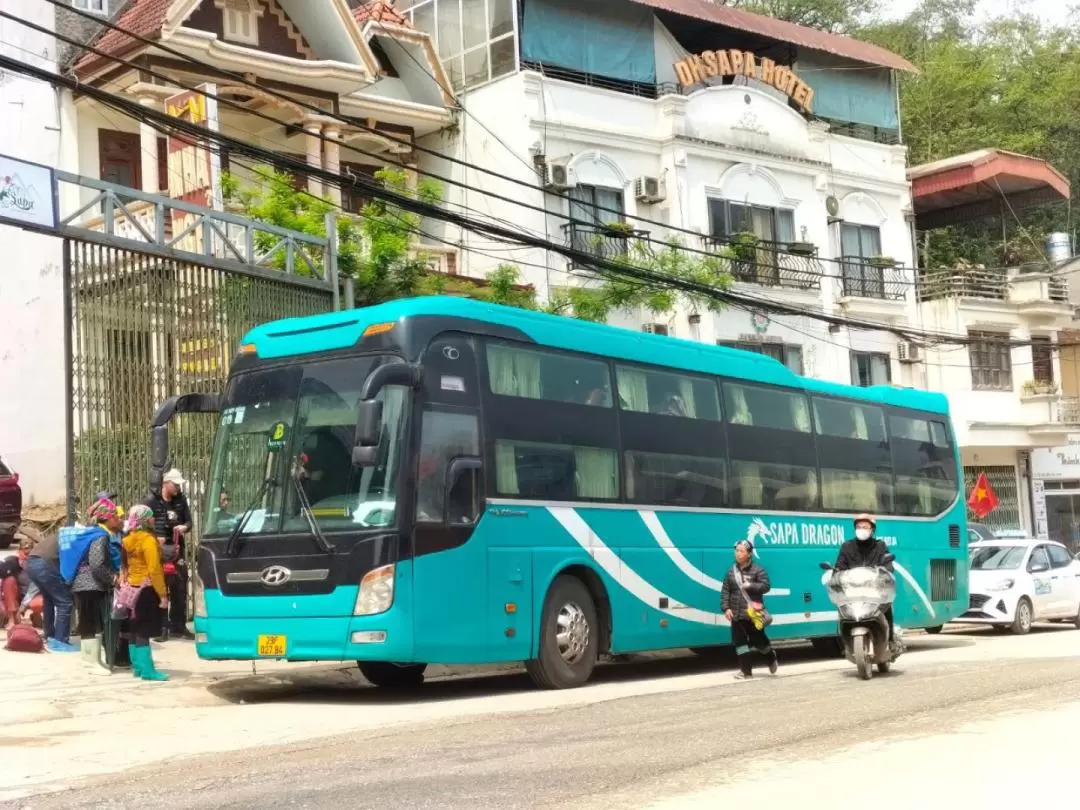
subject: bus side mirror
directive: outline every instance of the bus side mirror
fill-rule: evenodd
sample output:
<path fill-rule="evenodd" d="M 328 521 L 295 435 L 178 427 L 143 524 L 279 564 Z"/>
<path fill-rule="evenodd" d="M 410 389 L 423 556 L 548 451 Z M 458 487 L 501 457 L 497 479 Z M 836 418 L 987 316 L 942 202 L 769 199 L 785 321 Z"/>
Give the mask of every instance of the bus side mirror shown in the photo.
<path fill-rule="evenodd" d="M 359 402 L 357 408 L 357 420 L 352 457 L 353 465 L 360 467 L 374 466 L 382 428 L 382 420 L 383 404 L 381 400 L 372 399 Z"/>
<path fill-rule="evenodd" d="M 824 571 L 831 571 L 833 566 L 826 562 L 820 562 L 819 565 L 820 569 Z"/>

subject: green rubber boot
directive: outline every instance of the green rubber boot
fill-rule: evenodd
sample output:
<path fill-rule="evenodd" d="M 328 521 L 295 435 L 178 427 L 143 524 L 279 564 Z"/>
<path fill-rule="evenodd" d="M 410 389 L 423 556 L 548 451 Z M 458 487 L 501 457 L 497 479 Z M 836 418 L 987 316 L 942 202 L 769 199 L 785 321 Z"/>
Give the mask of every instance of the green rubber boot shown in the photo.
<path fill-rule="evenodd" d="M 166 674 L 158 671 L 153 663 L 151 648 L 149 646 L 140 648 L 140 661 L 142 665 L 139 677 L 143 680 L 161 682 L 168 681 L 170 677 Z"/>

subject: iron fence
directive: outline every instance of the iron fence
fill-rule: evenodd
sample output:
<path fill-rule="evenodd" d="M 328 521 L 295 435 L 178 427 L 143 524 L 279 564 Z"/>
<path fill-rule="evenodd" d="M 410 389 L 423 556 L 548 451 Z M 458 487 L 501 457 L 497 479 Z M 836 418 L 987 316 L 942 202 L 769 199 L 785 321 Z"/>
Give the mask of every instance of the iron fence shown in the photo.
<path fill-rule="evenodd" d="M 967 466 L 963 468 L 965 497 L 974 489 L 980 473 L 985 473 L 989 484 L 999 501 L 998 506 L 983 519 L 968 511 L 968 520 L 986 525 L 993 531 L 1016 531 L 1024 529 L 1021 514 L 1020 492 L 1016 467 L 1002 465 L 1000 466 Z"/>

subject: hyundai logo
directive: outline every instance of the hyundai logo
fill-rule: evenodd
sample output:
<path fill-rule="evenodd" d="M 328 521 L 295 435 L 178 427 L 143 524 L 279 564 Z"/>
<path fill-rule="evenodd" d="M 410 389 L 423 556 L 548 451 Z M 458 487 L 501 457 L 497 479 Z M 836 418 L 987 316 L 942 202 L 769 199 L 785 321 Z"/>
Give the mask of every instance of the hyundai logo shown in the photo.
<path fill-rule="evenodd" d="M 277 565 L 273 565 L 263 570 L 260 579 L 265 586 L 273 588 L 280 587 L 287 583 L 291 577 L 291 571 L 283 566 Z"/>

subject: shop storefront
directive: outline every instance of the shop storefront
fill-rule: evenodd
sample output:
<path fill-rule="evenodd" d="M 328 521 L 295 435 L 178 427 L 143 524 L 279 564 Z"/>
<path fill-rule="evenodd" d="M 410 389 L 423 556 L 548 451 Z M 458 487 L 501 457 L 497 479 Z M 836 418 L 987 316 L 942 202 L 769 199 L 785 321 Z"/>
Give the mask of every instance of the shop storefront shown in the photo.
<path fill-rule="evenodd" d="M 1045 512 L 1045 535 L 1048 539 L 1065 544 L 1075 553 L 1080 552 L 1080 434 L 1072 434 L 1066 446 L 1032 451 L 1032 495 L 1036 514 Z"/>

